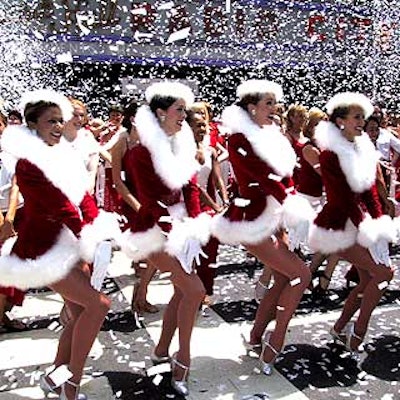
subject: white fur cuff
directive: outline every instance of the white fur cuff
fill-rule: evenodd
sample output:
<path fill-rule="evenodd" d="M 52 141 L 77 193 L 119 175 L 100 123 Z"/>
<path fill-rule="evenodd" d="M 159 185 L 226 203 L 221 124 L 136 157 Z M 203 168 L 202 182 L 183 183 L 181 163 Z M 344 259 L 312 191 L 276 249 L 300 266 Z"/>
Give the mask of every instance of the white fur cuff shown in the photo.
<path fill-rule="evenodd" d="M 395 224 L 391 217 L 384 215 L 378 218 L 374 219 L 368 216 L 360 223 L 359 228 L 359 232 L 357 238 L 357 242 L 361 245 L 367 248 L 374 244 L 379 240 L 383 239 L 389 242 L 395 242 L 397 234 Z"/>
<path fill-rule="evenodd" d="M 110 213 L 100 210 L 99 214 L 92 223 L 85 225 L 81 231 L 79 245 L 80 243 L 80 254 L 83 260 L 87 262 L 93 262 L 96 246 L 102 241 L 109 239 L 114 239 L 117 243 L 121 234 L 119 226 L 117 214 L 113 213 Z"/>
<path fill-rule="evenodd" d="M 23 290 L 30 288 L 39 288 L 50 285 L 63 279 L 76 265 L 79 260 L 78 249 L 78 242 L 76 238 L 69 229 L 64 228 L 61 232 L 55 244 L 44 254 L 34 259 L 22 259 L 13 254 L 5 256 L 3 252 L 0 258 L 0 285 L 6 287 L 10 286 Z M 10 240 L 14 241 L 14 237 Z"/>
<path fill-rule="evenodd" d="M 121 251 L 125 253 L 129 258 L 136 262 L 146 259 L 149 255 L 163 250 L 166 240 L 166 238 L 161 229 L 158 225 L 155 225 L 151 228 L 142 232 L 133 232 L 130 230 L 125 231 L 120 238 L 119 244 L 121 247 Z"/>
<path fill-rule="evenodd" d="M 340 230 L 326 229 L 313 224 L 310 228 L 308 244 L 313 251 L 322 253 L 323 254 L 331 254 L 348 248 L 356 244 L 357 232 L 356 228 L 349 219 L 344 230 Z"/>
<path fill-rule="evenodd" d="M 281 204 L 272 196 L 267 196 L 267 205 L 263 212 L 254 220 L 231 221 L 222 214 L 217 215 L 212 219 L 211 230 L 212 234 L 222 243 L 237 245 L 238 244 L 258 244 L 273 234 L 276 230 L 280 228 L 281 222 L 281 216 L 280 212 L 281 208 Z"/>
<path fill-rule="evenodd" d="M 310 222 L 314 220 L 316 216 L 315 212 L 308 201 L 303 196 L 289 194 L 284 201 L 282 205 L 282 219 L 283 225 L 287 228 L 294 228 L 300 223 L 306 221 Z"/>
<path fill-rule="evenodd" d="M 172 230 L 169 232 L 166 244 L 166 251 L 171 255 L 175 256 L 181 252 L 187 239 L 197 239 L 203 246 L 209 241 L 210 235 L 211 216 L 205 213 L 202 213 L 195 218 L 186 218 L 182 221 L 173 221 Z"/>

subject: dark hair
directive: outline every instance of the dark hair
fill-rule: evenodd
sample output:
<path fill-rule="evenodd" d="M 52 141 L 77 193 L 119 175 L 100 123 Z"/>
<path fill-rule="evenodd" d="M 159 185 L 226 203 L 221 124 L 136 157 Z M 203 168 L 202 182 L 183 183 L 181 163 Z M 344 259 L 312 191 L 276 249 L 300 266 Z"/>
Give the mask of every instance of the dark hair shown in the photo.
<path fill-rule="evenodd" d="M 171 105 L 175 103 L 178 99 L 177 97 L 155 95 L 151 100 L 149 106 L 152 112 L 155 114 L 157 109 L 167 110 Z"/>
<path fill-rule="evenodd" d="M 128 133 L 131 131 L 132 127 L 131 117 L 135 117 L 136 114 L 139 106 L 135 101 L 132 101 L 125 109 L 123 115 L 124 113 L 124 118 L 122 124 L 122 125 L 126 130 L 127 128 Z"/>
<path fill-rule="evenodd" d="M 248 94 L 242 97 L 243 98 L 236 103 L 238 107 L 240 107 L 246 111 L 248 111 L 248 105 L 251 104 L 255 105 L 261 100 L 263 96 L 261 93 L 256 93 L 258 94 Z"/>
<path fill-rule="evenodd" d="M 367 119 L 366 120 L 364 126 L 364 131 L 366 127 L 370 122 L 375 122 L 378 126 L 379 128 L 380 124 L 380 119 L 378 117 L 374 116 L 371 116 Z"/>
<path fill-rule="evenodd" d="M 124 109 L 122 105 L 118 104 L 114 104 L 109 107 L 108 111 L 109 115 L 111 112 L 117 112 L 122 114 L 124 113 Z"/>
<path fill-rule="evenodd" d="M 344 119 L 349 113 L 351 105 L 349 106 L 340 106 L 334 109 L 332 113 L 329 117 L 329 121 L 335 124 L 336 124 L 336 120 L 337 118 L 341 118 Z"/>
<path fill-rule="evenodd" d="M 8 119 L 11 116 L 15 116 L 17 118 L 22 122 L 23 118 L 21 113 L 17 110 L 14 109 L 14 110 L 9 111 L 8 114 Z"/>
<path fill-rule="evenodd" d="M 27 103 L 24 109 L 24 116 L 27 124 L 29 125 L 29 122 L 37 123 L 39 117 L 49 108 L 56 107 L 60 109 L 60 107 L 57 103 L 41 100 L 40 101 L 32 103 Z"/>

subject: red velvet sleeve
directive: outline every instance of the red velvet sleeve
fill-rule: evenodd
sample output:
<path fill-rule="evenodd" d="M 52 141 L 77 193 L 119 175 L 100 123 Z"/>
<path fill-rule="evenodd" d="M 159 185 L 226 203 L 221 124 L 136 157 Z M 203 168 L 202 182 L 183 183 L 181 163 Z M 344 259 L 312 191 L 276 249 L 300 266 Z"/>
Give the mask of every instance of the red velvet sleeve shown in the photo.
<path fill-rule="evenodd" d="M 362 193 L 361 197 L 366 207 L 368 212 L 371 216 L 374 219 L 379 217 L 383 215 L 381 203 L 380 202 L 376 184 L 374 184 L 371 188 L 371 189 Z"/>
<path fill-rule="evenodd" d="M 201 213 L 200 198 L 200 190 L 197 185 L 197 178 L 195 174 L 190 181 L 182 189 L 183 195 L 186 207 L 189 217 L 195 218 Z"/>
<path fill-rule="evenodd" d="M 88 193 L 86 193 L 79 207 L 82 213 L 82 216 L 85 223 L 91 223 L 98 216 L 99 212 L 99 211 L 95 202 L 94 198 Z"/>
<path fill-rule="evenodd" d="M 241 174 L 247 176 L 249 181 L 258 182 L 265 194 L 274 196 L 282 204 L 287 195 L 285 186 L 282 182 L 269 178 L 269 174 L 275 174 L 272 168 L 255 154 L 251 146 L 247 141 L 243 141 L 239 135 L 231 135 L 228 141 L 229 158 L 236 173 L 236 169 L 240 170 Z"/>
<path fill-rule="evenodd" d="M 16 168 L 16 174 L 19 187 L 22 194 L 26 199 L 27 203 L 32 205 L 33 210 L 41 215 L 45 218 L 55 220 L 65 225 L 78 237 L 82 227 L 82 222 L 78 208 L 73 204 L 69 200 L 63 193 L 48 180 L 44 174 L 38 167 L 26 160 L 23 159 L 18 161 Z"/>

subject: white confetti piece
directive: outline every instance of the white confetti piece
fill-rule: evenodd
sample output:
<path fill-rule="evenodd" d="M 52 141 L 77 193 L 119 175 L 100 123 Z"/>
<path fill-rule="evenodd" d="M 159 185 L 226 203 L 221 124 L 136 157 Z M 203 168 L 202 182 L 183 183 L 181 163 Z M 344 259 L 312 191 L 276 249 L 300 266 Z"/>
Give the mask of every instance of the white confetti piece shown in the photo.
<path fill-rule="evenodd" d="M 301 278 L 299 277 L 296 278 L 290 281 L 290 285 L 293 287 L 296 286 L 301 283 Z"/>
<path fill-rule="evenodd" d="M 155 386 L 158 386 L 160 384 L 163 379 L 162 375 L 157 374 L 153 379 L 152 381 Z"/>
<path fill-rule="evenodd" d="M 235 198 L 233 201 L 234 205 L 241 208 L 246 207 L 252 202 L 248 199 L 240 198 Z"/>
<path fill-rule="evenodd" d="M 186 39 L 190 34 L 191 27 L 188 27 L 172 33 L 169 37 L 167 41 L 167 44 L 173 43 L 174 42 L 180 40 Z"/>
<path fill-rule="evenodd" d="M 282 177 L 278 175 L 271 173 L 268 175 L 268 179 L 269 179 L 279 182 L 282 180 Z"/>
<path fill-rule="evenodd" d="M 237 151 L 240 155 L 245 156 L 247 156 L 247 152 L 242 148 L 241 147 L 237 149 Z"/>
<path fill-rule="evenodd" d="M 57 63 L 69 63 L 73 62 L 73 57 L 71 53 L 72 52 L 64 52 L 66 53 L 62 53 L 56 54 L 56 59 Z"/>
<path fill-rule="evenodd" d="M 377 285 L 379 290 L 383 290 L 389 286 L 389 283 L 386 281 L 384 281 L 382 282 Z"/>

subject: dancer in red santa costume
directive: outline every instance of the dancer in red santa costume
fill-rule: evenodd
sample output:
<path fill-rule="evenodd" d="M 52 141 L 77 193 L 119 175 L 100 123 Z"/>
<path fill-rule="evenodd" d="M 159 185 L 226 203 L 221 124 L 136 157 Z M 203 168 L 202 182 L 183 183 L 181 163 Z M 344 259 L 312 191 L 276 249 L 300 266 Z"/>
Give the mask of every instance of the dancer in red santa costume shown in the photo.
<path fill-rule="evenodd" d="M 118 225 L 114 218 L 103 212 L 99 213 L 94 201 L 87 191 L 87 175 L 84 164 L 72 147 L 61 138 L 64 122 L 72 117 L 72 106 L 66 97 L 48 89 L 27 93 L 22 100 L 26 125 L 7 128 L 2 137 L 2 149 L 16 159 L 15 173 L 20 190 L 25 200 L 25 213 L 15 242 L 6 242 L 4 246 L 10 250 L 10 254 L 0 256 L 0 284 L 24 289 L 48 286 L 61 295 L 71 313 L 71 318 L 61 335 L 54 364 L 55 371 L 41 379 L 41 387 L 47 393 L 56 393 L 60 399 L 85 399 L 84 394 L 78 394 L 80 381 L 87 356 L 109 309 L 110 302 L 106 296 L 92 288 L 89 277 L 83 266 L 84 262 L 92 262 L 98 245 L 118 232 Z"/>
<path fill-rule="evenodd" d="M 341 315 L 330 331 L 334 339 L 343 341 L 348 349 L 355 356 L 366 334 L 368 325 L 373 311 L 393 276 L 387 243 L 395 239 L 396 233 L 392 218 L 383 215 L 376 187 L 376 180 L 378 157 L 374 147 L 367 134 L 363 132 L 365 120 L 373 111 L 373 106 L 367 97 L 358 93 L 339 93 L 331 98 L 326 107 L 330 121 L 323 121 L 317 126 L 315 136 L 318 146 L 322 151 L 320 155 L 320 168 L 326 192 L 327 201 L 315 220 L 310 233 L 310 246 L 316 251 L 326 254 L 336 253 L 342 258 L 350 262 L 357 268 L 361 281 L 351 292 L 345 304 Z M 349 323 L 358 309 L 359 315 L 354 323 Z"/>
<path fill-rule="evenodd" d="M 194 258 L 199 255 L 201 248 L 209 239 L 209 216 L 205 213 L 199 215 L 200 209 L 198 189 L 192 179 L 200 166 L 195 159 L 196 147 L 191 130 L 185 121 L 187 108 L 193 101 L 193 95 L 189 87 L 179 83 L 165 81 L 151 85 L 146 91 L 146 99 L 149 105 L 142 106 L 138 109 L 135 120 L 139 143 L 131 151 L 131 170 L 129 175 L 136 190 L 137 199 L 140 205 L 130 230 L 124 233 L 126 241 L 122 245 L 122 249 L 135 261 L 146 259 L 162 271 L 170 271 L 174 290 L 173 296 L 165 310 L 163 320 L 163 327 L 160 339 L 151 356 L 154 363 L 164 362 L 168 360 L 171 341 L 177 328 L 179 332 L 179 350 L 171 357 L 172 375 L 172 385 L 178 393 L 185 395 L 189 393 L 187 379 L 190 362 L 190 340 L 199 305 L 205 294 L 204 286 L 192 267 Z"/>
<path fill-rule="evenodd" d="M 222 114 L 222 122 L 231 132 L 228 141 L 229 158 L 232 164 L 241 197 L 235 199 L 224 215 L 213 217 L 212 232 L 222 243 L 241 244 L 263 263 L 273 269 L 274 285 L 261 301 L 248 345 L 260 352 L 263 374 L 271 375 L 273 363 L 283 346 L 288 324 L 310 280 L 310 272 L 304 263 L 291 251 L 278 235 L 274 236 L 283 227 L 288 228 L 292 248 L 297 247 L 301 239 L 307 236 L 309 223 L 315 214 L 307 201 L 294 193 L 293 188 L 288 185 L 296 163 L 296 156 L 288 140 L 281 132 L 279 127 L 273 123 L 276 102 L 282 98 L 283 94 L 281 86 L 273 82 L 261 80 L 252 80 L 242 83 L 237 89 L 238 103 L 227 108 Z M 262 339 L 267 326 L 272 319 L 276 319 L 276 328 Z"/>

